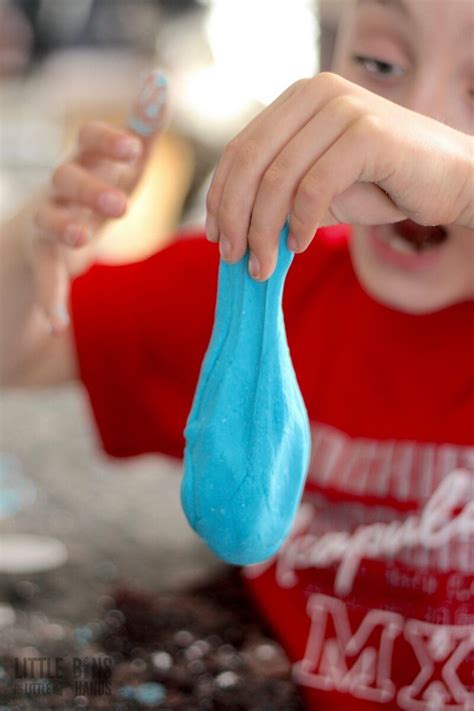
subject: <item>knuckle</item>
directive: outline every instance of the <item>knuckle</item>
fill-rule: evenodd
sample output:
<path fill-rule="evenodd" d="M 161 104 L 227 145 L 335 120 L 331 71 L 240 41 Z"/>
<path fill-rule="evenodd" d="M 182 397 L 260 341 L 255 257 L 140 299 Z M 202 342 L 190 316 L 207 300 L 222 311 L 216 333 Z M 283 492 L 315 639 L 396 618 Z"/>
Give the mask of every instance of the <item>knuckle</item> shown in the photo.
<path fill-rule="evenodd" d="M 236 155 L 239 149 L 241 144 L 241 140 L 237 137 L 234 137 L 234 138 L 230 140 L 226 146 L 225 150 L 225 154 L 232 157 Z"/>
<path fill-rule="evenodd" d="M 255 165 L 259 154 L 259 147 L 256 141 L 252 139 L 248 139 L 240 144 L 236 157 L 236 161 L 241 169 L 249 169 Z"/>
<path fill-rule="evenodd" d="M 206 208 L 207 212 L 214 214 L 217 212 L 219 201 L 217 190 L 215 187 L 211 187 L 208 191 L 206 197 Z"/>
<path fill-rule="evenodd" d="M 269 226 L 268 221 L 261 213 L 261 211 L 257 210 L 252 213 L 252 214 L 249 232 L 249 240 L 258 245 L 265 243 L 268 239 Z"/>
<path fill-rule="evenodd" d="M 370 113 L 364 113 L 358 117 L 353 126 L 353 130 L 359 139 L 369 139 L 381 134 L 384 129 L 384 123 L 380 116 Z"/>
<path fill-rule="evenodd" d="M 344 211 L 344 207 L 338 202 L 336 197 L 328 207 L 327 211 L 330 218 L 336 223 L 343 223 L 349 221 Z"/>
<path fill-rule="evenodd" d="M 284 159 L 279 158 L 270 165 L 266 171 L 262 179 L 262 186 L 264 190 L 272 191 L 280 189 L 284 186 L 286 178 L 288 174 L 288 165 Z"/>
<path fill-rule="evenodd" d="M 106 153 L 113 152 L 116 144 L 117 134 L 109 128 L 106 124 L 96 123 L 94 127 L 94 131 L 92 137 L 93 148 L 102 153 Z"/>
<path fill-rule="evenodd" d="M 219 205 L 217 216 L 220 228 L 229 238 L 236 229 L 238 212 L 225 198 Z"/>
<path fill-rule="evenodd" d="M 88 204 L 94 202 L 96 195 L 96 191 L 90 181 L 86 177 L 79 181 L 77 194 L 78 196 L 79 202 Z"/>
<path fill-rule="evenodd" d="M 332 72 L 326 71 L 317 74 L 310 80 L 312 89 L 316 90 L 320 93 L 322 91 L 328 91 L 336 87 L 341 85 L 343 81 L 340 76 Z"/>
<path fill-rule="evenodd" d="M 119 137 L 111 132 L 107 131 L 101 131 L 98 136 L 97 141 L 97 148 L 101 153 L 108 154 L 114 153 L 116 147 L 119 139 Z"/>
<path fill-rule="evenodd" d="M 302 240 L 308 232 L 309 222 L 304 215 L 302 215 L 299 209 L 295 207 L 291 215 L 291 230 L 294 235 L 298 241 Z"/>
<path fill-rule="evenodd" d="M 225 147 L 220 159 L 219 163 L 219 167 L 224 165 L 233 164 L 238 154 L 241 144 L 241 140 L 239 136 L 236 136 L 229 141 Z"/>
<path fill-rule="evenodd" d="M 315 75 L 313 79 L 314 79 L 314 83 L 320 83 L 320 84 L 332 82 L 335 75 L 331 72 L 327 71 L 322 71 Z"/>
<path fill-rule="evenodd" d="M 345 94 L 340 94 L 333 98 L 328 102 L 328 105 L 334 113 L 338 113 L 345 116 L 358 118 L 362 114 L 363 106 L 361 100 L 356 95 L 344 93 Z"/>
<path fill-rule="evenodd" d="M 316 177 L 313 173 L 309 173 L 302 179 L 297 192 L 298 198 L 302 201 L 304 205 L 310 205 L 315 203 L 322 198 L 323 192 L 323 181 L 320 175 Z"/>
<path fill-rule="evenodd" d="M 58 188 L 67 179 L 70 168 L 70 164 L 66 164 L 62 163 L 54 169 L 51 177 L 51 181 L 54 187 Z"/>
<path fill-rule="evenodd" d="M 292 93 L 305 89 L 308 84 L 311 80 L 307 78 L 303 78 L 296 80 L 289 88 L 289 92 Z"/>
<path fill-rule="evenodd" d="M 351 137 L 358 150 L 358 153 L 362 156 L 361 163 L 361 173 L 367 176 L 373 176 L 385 181 L 394 173 L 394 166 L 392 158 L 393 152 L 384 148 L 383 134 L 385 130 L 384 123 L 381 117 L 371 114 L 365 113 L 352 124 L 350 129 Z"/>

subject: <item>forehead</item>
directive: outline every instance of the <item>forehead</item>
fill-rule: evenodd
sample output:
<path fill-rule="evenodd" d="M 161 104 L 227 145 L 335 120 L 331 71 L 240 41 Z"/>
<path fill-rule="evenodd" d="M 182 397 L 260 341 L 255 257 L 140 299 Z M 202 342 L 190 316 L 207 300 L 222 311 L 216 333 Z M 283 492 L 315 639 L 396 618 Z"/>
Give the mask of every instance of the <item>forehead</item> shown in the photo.
<path fill-rule="evenodd" d="M 469 41 L 472 50 L 474 35 L 474 0 L 355 0 L 354 4 L 358 15 L 367 16 L 385 14 L 407 26 L 410 31 L 425 31 L 431 34 L 436 31 L 446 37 L 450 36 L 457 41 L 462 38 Z"/>
<path fill-rule="evenodd" d="M 396 10 L 401 13 L 408 16 L 410 14 L 409 9 L 409 5 L 403 0 L 357 0 L 356 4 L 359 6 L 362 5 L 368 5 L 385 7 Z"/>

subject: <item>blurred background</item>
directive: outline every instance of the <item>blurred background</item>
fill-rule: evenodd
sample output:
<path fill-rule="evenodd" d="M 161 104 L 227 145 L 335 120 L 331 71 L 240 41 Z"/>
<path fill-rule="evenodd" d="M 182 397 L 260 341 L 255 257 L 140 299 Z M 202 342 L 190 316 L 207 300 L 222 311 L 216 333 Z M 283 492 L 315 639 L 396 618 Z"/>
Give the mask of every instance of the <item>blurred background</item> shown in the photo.
<path fill-rule="evenodd" d="M 139 259 L 164 246 L 176 230 L 203 227 L 204 200 L 213 168 L 226 142 L 258 112 L 295 80 L 329 68 L 341 0 L 124 0 L 0 0 L 0 219 L 7 220 L 50 175 L 52 170 L 69 152 L 81 123 L 93 117 L 123 126 L 142 79 L 155 65 L 161 67 L 170 81 L 171 123 L 155 148 L 129 214 L 109 227 L 101 245 L 101 260 L 119 262 Z M 94 637 L 109 605 L 108 586 L 115 583 L 138 590 L 172 592 L 206 580 L 222 567 L 189 529 L 179 505 L 180 463 L 165 457 L 145 457 L 123 462 L 109 460 L 100 452 L 86 397 L 78 385 L 34 392 L 12 391 L 1 394 L 0 525 L 0 708 L 38 708 L 24 700 L 2 707 L 2 680 L 8 676 L 1 655 L 35 656 L 52 648 L 94 654 Z"/>

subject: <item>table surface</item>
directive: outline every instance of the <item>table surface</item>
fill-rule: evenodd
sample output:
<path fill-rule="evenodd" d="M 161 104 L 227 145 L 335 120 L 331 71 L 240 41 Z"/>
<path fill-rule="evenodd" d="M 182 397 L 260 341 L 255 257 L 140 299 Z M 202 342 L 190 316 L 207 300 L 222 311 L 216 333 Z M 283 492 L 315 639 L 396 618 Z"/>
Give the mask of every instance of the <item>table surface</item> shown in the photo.
<path fill-rule="evenodd" d="M 187 525 L 179 501 L 181 462 L 154 454 L 121 461 L 109 458 L 101 452 L 85 393 L 79 385 L 65 387 L 29 392 L 17 390 L 4 393 L 0 410 L 1 450 L 16 457 L 25 476 L 33 481 L 38 491 L 36 501 L 16 514 L 0 522 L 0 533 L 15 533 L 54 536 L 66 544 L 69 555 L 69 561 L 58 570 L 28 575 L 0 575 L 0 601 L 11 598 L 12 590 L 26 591 L 28 599 L 27 613 L 44 615 L 52 622 L 64 622 L 71 626 L 85 624 L 97 615 L 97 601 L 110 583 L 118 581 L 151 591 L 179 589 L 205 578 L 221 566 Z M 28 626 L 28 615 L 20 615 L 16 627 Z"/>

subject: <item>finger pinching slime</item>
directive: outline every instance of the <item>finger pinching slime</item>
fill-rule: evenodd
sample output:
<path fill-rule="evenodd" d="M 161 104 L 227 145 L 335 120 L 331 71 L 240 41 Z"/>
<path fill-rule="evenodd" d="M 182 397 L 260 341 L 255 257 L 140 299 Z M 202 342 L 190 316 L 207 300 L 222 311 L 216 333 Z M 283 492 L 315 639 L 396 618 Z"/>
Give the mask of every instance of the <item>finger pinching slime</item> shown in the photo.
<path fill-rule="evenodd" d="M 230 563 L 244 565 L 260 562 L 274 555 L 290 532 L 301 497 L 310 457 L 310 434 L 308 417 L 289 353 L 282 308 L 283 286 L 294 255 L 287 247 L 288 224 L 280 232 L 278 261 L 274 274 L 265 282 L 254 281 L 248 274 L 249 251 L 236 265 L 220 262 L 214 327 L 202 366 L 194 399 L 185 430 L 184 474 L 181 489 L 181 502 L 190 525 L 219 557 Z"/>

